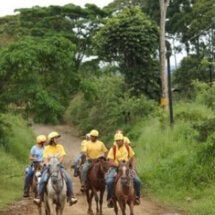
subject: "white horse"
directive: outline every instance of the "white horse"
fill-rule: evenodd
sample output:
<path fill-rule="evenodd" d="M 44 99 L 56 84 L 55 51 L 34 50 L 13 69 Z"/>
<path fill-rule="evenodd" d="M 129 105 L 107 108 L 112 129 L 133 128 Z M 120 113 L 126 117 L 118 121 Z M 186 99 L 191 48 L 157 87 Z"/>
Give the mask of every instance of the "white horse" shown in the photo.
<path fill-rule="evenodd" d="M 60 168 L 59 155 L 55 155 L 53 156 L 49 156 L 49 163 L 48 168 L 49 174 L 49 178 L 44 195 L 45 210 L 45 214 L 48 215 L 54 215 L 54 204 L 56 205 L 55 209 L 56 213 L 56 215 L 63 215 L 63 212 L 67 196 L 66 194 L 67 192 L 66 183 L 64 175 L 61 173 Z"/>

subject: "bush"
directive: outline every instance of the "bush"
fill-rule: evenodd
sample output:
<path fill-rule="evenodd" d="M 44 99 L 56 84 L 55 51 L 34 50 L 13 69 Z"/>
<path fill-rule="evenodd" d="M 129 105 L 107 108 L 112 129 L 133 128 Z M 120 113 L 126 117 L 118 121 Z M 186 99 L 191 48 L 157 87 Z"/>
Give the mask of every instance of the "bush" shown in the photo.
<path fill-rule="evenodd" d="M 87 97 L 81 93 L 74 97 L 66 114 L 64 118 L 66 122 L 71 122 L 79 128 L 83 133 L 87 133 L 94 128 L 99 130 L 101 135 L 106 135 L 101 137 L 102 139 L 112 144 L 113 136 L 115 132 L 118 128 L 125 129 L 125 132 L 129 130 L 134 125 L 142 118 L 144 118 L 156 111 L 156 106 L 153 101 L 147 100 L 145 96 L 136 97 L 132 97 L 128 91 L 124 91 L 123 84 L 123 79 L 119 77 L 114 77 L 106 76 L 94 80 L 90 80 L 91 87 L 93 90 L 89 92 Z"/>

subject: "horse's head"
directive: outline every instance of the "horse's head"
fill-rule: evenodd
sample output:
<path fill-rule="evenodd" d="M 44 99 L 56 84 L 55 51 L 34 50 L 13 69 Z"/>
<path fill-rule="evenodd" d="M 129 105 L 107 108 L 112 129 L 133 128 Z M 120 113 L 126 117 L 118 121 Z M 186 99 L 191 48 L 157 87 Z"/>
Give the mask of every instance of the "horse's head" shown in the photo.
<path fill-rule="evenodd" d="M 119 171 L 120 178 L 122 185 L 129 186 L 130 186 L 131 182 L 131 178 L 130 174 L 131 176 L 130 172 L 129 163 L 125 161 L 121 161 L 120 163 L 119 161 L 119 168 L 118 173 Z"/>
<path fill-rule="evenodd" d="M 49 173 L 51 177 L 53 183 L 56 183 L 58 179 L 60 171 L 60 167 L 59 156 L 57 153 L 57 155 L 51 156 L 49 156 L 49 163 L 48 165 Z"/>
<path fill-rule="evenodd" d="M 98 158 L 98 162 L 100 163 L 100 170 L 104 173 L 106 173 L 110 167 L 110 163 L 109 162 L 106 158 L 102 156 L 103 157 Z"/>
<path fill-rule="evenodd" d="M 97 174 L 101 174 L 104 175 L 108 170 L 110 166 L 109 162 L 107 160 L 103 155 L 102 157 L 100 157 L 92 161 L 92 166 L 94 166 L 94 169 Z"/>

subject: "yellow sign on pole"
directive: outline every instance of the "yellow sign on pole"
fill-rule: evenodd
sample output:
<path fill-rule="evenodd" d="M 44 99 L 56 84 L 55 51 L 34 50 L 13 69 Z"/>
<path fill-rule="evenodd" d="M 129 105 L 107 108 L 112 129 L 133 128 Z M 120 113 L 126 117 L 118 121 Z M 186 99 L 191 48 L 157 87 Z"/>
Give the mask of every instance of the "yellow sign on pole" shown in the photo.
<path fill-rule="evenodd" d="M 161 98 L 161 106 L 166 107 L 168 105 L 168 101 L 167 98 Z"/>

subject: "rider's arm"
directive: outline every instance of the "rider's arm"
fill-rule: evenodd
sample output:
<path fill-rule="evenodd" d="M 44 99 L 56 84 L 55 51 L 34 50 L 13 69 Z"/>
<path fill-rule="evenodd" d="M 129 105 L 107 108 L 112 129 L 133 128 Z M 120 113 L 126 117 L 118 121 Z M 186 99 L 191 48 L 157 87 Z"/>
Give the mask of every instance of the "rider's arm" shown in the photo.
<path fill-rule="evenodd" d="M 59 162 L 62 164 L 63 161 L 65 156 L 61 156 L 59 159 Z"/>
<path fill-rule="evenodd" d="M 114 167 L 118 167 L 120 165 L 113 160 L 114 159 L 109 159 L 110 166 Z"/>
<path fill-rule="evenodd" d="M 135 158 L 133 157 L 130 158 L 130 163 L 133 170 L 137 169 L 136 168 L 136 165 Z"/>
<path fill-rule="evenodd" d="M 29 159 L 32 161 L 37 161 L 38 159 L 37 158 L 33 156 L 34 155 L 30 153 L 29 155 Z"/>
<path fill-rule="evenodd" d="M 47 167 L 48 165 L 48 163 L 49 161 L 47 157 L 44 157 L 44 162 Z"/>
<path fill-rule="evenodd" d="M 104 156 L 107 157 L 108 151 L 104 153 Z"/>

